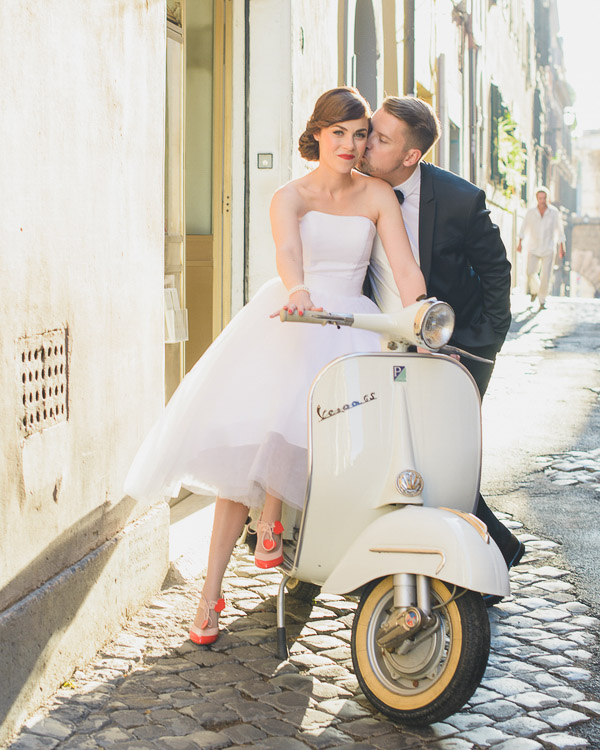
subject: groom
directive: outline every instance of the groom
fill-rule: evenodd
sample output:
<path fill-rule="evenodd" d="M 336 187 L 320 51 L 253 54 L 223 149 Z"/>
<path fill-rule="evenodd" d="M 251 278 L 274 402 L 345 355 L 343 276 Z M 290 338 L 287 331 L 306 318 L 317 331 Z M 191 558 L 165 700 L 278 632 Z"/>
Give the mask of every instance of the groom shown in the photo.
<path fill-rule="evenodd" d="M 485 202 L 485 193 L 470 182 L 421 160 L 440 137 L 439 122 L 432 108 L 424 101 L 411 97 L 387 97 L 374 115 L 365 155 L 360 165 L 361 171 L 385 180 L 393 187 L 400 202 L 411 247 L 424 275 L 428 294 L 449 303 L 455 311 L 456 322 L 451 344 L 493 362 L 504 341 L 511 321 L 510 306 L 511 267 L 497 227 L 491 222 Z M 377 238 L 372 255 L 369 277 L 375 301 L 384 312 L 393 312 L 402 306 L 382 244 Z M 509 568 L 519 562 L 524 552 L 524 545 L 494 516 L 480 494 L 476 514 L 486 524 Z M 472 373 L 483 399 L 494 365 L 463 358 L 461 363 Z M 488 606 L 501 598 L 487 596 Z"/>

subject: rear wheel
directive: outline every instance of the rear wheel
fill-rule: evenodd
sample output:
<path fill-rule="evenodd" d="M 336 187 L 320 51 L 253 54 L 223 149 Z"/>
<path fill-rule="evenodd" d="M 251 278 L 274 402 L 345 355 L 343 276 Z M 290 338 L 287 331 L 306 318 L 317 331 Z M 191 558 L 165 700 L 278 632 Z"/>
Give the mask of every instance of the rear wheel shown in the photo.
<path fill-rule="evenodd" d="M 251 517 L 248 516 L 241 534 L 236 544 L 246 544 L 250 555 L 254 555 L 256 546 L 257 538 L 256 530 L 251 528 Z"/>
<path fill-rule="evenodd" d="M 311 603 L 320 593 L 322 588 L 314 584 L 298 580 L 294 578 L 290 578 L 286 584 L 286 588 L 289 594 L 300 601 Z"/>
<path fill-rule="evenodd" d="M 352 634 L 352 654 L 355 672 L 361 688 L 371 703 L 383 713 L 402 724 L 420 726 L 437 722 L 460 710 L 477 688 L 483 676 L 489 655 L 490 641 L 489 621 L 481 594 L 461 589 L 453 599 L 455 588 L 436 579 L 431 579 L 431 593 L 432 611 L 436 621 L 433 626 L 422 630 L 411 639 L 403 641 L 398 649 L 389 651 L 378 646 L 375 639 L 377 633 L 393 608 L 393 580 L 390 576 L 372 583 L 364 591 L 354 619 Z"/>

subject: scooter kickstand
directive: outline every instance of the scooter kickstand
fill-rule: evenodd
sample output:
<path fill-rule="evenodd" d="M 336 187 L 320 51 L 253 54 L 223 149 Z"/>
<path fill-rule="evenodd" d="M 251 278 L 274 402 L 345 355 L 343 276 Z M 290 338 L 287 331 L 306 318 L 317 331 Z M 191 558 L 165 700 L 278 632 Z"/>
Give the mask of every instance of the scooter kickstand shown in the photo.
<path fill-rule="evenodd" d="M 277 656 L 283 660 L 288 660 L 288 655 L 287 640 L 285 622 L 285 587 L 290 578 L 287 574 L 283 576 L 279 586 L 277 602 Z"/>

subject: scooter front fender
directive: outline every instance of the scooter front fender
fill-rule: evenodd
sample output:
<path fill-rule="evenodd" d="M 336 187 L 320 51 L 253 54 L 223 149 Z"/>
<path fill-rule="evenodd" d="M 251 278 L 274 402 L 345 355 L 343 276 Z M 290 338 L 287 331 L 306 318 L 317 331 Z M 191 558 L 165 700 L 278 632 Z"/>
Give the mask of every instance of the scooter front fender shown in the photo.
<path fill-rule="evenodd" d="M 510 595 L 508 571 L 504 560 L 497 546 L 490 537 L 484 524 L 471 515 L 445 509 L 410 506 L 405 506 L 377 518 L 358 535 L 322 586 L 324 593 L 344 594 L 354 590 L 375 579 L 397 573 L 421 574 L 482 593 L 504 596 Z"/>

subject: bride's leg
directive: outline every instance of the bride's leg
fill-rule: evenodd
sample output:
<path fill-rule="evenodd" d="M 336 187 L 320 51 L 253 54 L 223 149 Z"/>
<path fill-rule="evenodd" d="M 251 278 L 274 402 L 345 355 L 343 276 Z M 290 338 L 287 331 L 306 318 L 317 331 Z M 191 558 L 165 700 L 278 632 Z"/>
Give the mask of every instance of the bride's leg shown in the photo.
<path fill-rule="evenodd" d="M 274 496 L 267 493 L 266 496 L 265 501 L 261 515 L 261 521 L 265 521 L 271 523 L 281 520 L 282 501 Z"/>
<path fill-rule="evenodd" d="M 240 535 L 248 514 L 248 507 L 243 504 L 219 497 L 216 502 L 213 526 L 209 550 L 208 566 L 203 588 L 203 593 L 209 601 L 217 600 L 221 595 L 222 580 L 236 542 Z"/>
<path fill-rule="evenodd" d="M 260 521 L 257 525 L 257 541 L 255 553 L 255 564 L 262 569 L 278 566 L 283 561 L 282 542 L 281 535 L 283 528 L 280 522 L 282 501 L 267 493 Z"/>
<path fill-rule="evenodd" d="M 197 644 L 208 644 L 214 642 L 218 636 L 218 615 L 224 606 L 224 602 L 221 598 L 221 590 L 222 580 L 236 541 L 240 534 L 249 510 L 245 505 L 222 498 L 217 498 L 209 552 L 208 566 L 203 589 L 193 625 L 190 630 L 190 639 Z"/>

